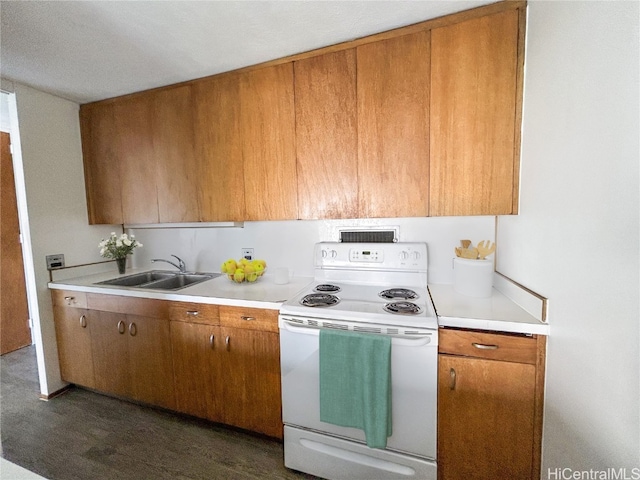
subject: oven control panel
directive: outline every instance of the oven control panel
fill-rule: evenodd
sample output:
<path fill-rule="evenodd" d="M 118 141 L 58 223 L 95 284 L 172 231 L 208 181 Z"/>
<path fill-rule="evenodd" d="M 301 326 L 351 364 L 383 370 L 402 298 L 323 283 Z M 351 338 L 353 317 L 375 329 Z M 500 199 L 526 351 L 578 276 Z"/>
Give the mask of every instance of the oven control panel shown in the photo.
<path fill-rule="evenodd" d="M 321 242 L 316 244 L 315 255 L 315 266 L 321 268 L 359 269 L 408 270 L 426 270 L 428 266 L 427 247 L 426 243 L 355 243 Z"/>
<path fill-rule="evenodd" d="M 378 263 L 382 263 L 384 259 L 384 252 L 380 250 L 376 249 L 349 249 L 349 260 L 352 262 L 365 262 L 369 263 L 373 262 Z"/>

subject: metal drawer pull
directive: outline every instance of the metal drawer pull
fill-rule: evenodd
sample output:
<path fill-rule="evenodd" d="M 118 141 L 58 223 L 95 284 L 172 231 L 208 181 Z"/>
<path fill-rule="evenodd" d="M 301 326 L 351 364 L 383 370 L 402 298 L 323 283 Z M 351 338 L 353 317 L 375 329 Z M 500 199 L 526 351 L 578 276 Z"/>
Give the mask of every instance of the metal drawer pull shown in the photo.
<path fill-rule="evenodd" d="M 85 315 L 81 315 L 80 318 L 80 324 L 82 328 L 86 328 L 87 326 L 86 318 Z"/>
<path fill-rule="evenodd" d="M 137 328 L 136 324 L 132 322 L 129 326 L 129 332 L 131 336 L 135 336 L 137 333 Z"/>
<path fill-rule="evenodd" d="M 225 340 L 226 350 L 229 351 L 230 349 L 230 336 L 226 336 Z"/>
<path fill-rule="evenodd" d="M 214 334 L 211 334 L 209 340 L 210 348 L 213 349 L 214 349 L 214 341 L 215 339 Z"/>
<path fill-rule="evenodd" d="M 125 325 L 124 321 L 120 320 L 117 325 L 118 331 L 120 334 L 124 334 L 125 332 Z"/>
<path fill-rule="evenodd" d="M 481 344 L 473 342 L 472 344 L 475 348 L 485 350 L 495 350 L 499 348 L 498 345 L 488 344 Z"/>
<path fill-rule="evenodd" d="M 186 315 L 188 316 L 192 316 L 194 317 L 199 315 L 199 311 L 186 311 Z"/>
<path fill-rule="evenodd" d="M 71 296 L 65 296 L 64 299 L 66 301 L 67 305 L 72 305 L 70 304 L 75 303 L 75 297 Z"/>
<path fill-rule="evenodd" d="M 256 318 L 251 316 L 241 316 L 241 319 L 245 321 L 252 321 L 256 320 Z"/>
<path fill-rule="evenodd" d="M 450 370 L 450 390 L 455 390 L 457 377 L 456 378 L 456 373 L 454 369 L 452 367 Z"/>

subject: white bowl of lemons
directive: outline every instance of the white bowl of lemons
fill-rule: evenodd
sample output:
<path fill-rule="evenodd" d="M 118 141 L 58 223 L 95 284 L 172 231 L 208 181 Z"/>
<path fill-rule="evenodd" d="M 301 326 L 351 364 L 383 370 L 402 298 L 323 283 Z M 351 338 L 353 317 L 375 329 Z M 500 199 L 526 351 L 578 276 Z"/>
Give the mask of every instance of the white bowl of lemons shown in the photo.
<path fill-rule="evenodd" d="M 240 284 L 245 282 L 250 283 L 255 283 L 264 274 L 267 265 L 266 261 L 258 259 L 254 260 L 249 260 L 245 258 L 239 259 L 241 260 L 230 259 L 224 262 L 221 267 L 221 272 L 227 275 L 228 279 L 236 283 Z"/>

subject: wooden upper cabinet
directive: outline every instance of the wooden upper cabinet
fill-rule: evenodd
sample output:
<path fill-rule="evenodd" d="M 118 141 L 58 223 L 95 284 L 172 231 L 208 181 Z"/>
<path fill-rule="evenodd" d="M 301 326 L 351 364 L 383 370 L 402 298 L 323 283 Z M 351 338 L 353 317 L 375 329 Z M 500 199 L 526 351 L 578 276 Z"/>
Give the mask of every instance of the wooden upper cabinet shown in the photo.
<path fill-rule="evenodd" d="M 119 160 L 116 154 L 114 139 L 116 135 L 114 111 L 113 105 L 98 105 L 82 106 L 80 113 L 80 118 L 86 194 L 89 224 L 123 224 L 123 216 L 120 189 L 120 181 Z"/>
<path fill-rule="evenodd" d="M 280 220 L 297 218 L 297 191 L 296 168 L 294 99 L 293 64 L 290 62 L 247 72 L 240 74 L 240 102 L 241 114 L 240 129 L 243 146 L 243 157 L 245 202 L 246 210 L 245 220 Z"/>
<path fill-rule="evenodd" d="M 294 62 L 298 202 L 299 219 L 334 218 L 358 218 L 357 151 L 356 55 L 355 48 L 313 57 Z"/>
<path fill-rule="evenodd" d="M 517 213 L 517 192 L 521 95 L 519 75 L 519 23 L 520 9 L 511 9 L 502 12 L 435 29 L 431 31 L 432 55 L 431 72 L 430 215 L 493 215 Z"/>
<path fill-rule="evenodd" d="M 144 94 L 138 96 L 121 99 L 114 103 L 115 136 L 113 140 L 120 173 L 120 188 L 122 199 L 123 221 L 128 224 L 159 223 L 157 198 L 158 197 L 156 176 L 157 164 L 153 146 L 153 134 L 152 123 L 154 103 L 152 94 Z"/>
<path fill-rule="evenodd" d="M 242 146 L 240 135 L 240 88 L 238 75 L 222 75 L 194 83 L 194 109 L 195 149 L 197 161 L 198 177 L 197 187 L 199 195 L 202 221 L 241 221 L 245 219 L 244 177 Z"/>
<path fill-rule="evenodd" d="M 163 223 L 180 222 L 195 222 L 200 221 L 197 184 L 199 176 L 196 166 L 196 159 L 194 149 L 194 127 L 192 89 L 192 85 L 184 85 L 179 87 L 161 90 L 154 94 L 153 103 L 152 130 L 153 151 L 155 157 L 158 212 L 159 221 Z"/>
<path fill-rule="evenodd" d="M 423 31 L 412 34 L 357 46 L 358 143 L 359 217 L 389 217 L 426 216 L 428 212 L 429 164 L 429 32 Z"/>

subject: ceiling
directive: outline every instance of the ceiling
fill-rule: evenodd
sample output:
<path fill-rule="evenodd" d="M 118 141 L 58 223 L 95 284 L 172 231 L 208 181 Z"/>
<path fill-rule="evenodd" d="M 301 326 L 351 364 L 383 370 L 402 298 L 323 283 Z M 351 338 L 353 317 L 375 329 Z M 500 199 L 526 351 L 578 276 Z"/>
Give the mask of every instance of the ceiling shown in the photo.
<path fill-rule="evenodd" d="M 210 75 L 314 49 L 490 3 L 495 0 L 329 1 L 80 1 L 25 1 L 1 0 L 0 5 L 1 24 L 0 37 L 0 74 L 5 78 L 81 103 L 94 101 Z"/>

